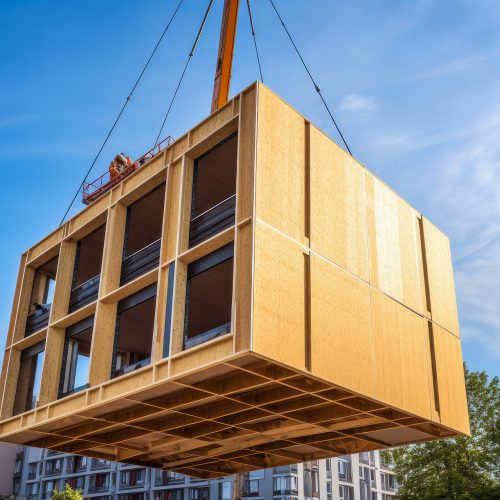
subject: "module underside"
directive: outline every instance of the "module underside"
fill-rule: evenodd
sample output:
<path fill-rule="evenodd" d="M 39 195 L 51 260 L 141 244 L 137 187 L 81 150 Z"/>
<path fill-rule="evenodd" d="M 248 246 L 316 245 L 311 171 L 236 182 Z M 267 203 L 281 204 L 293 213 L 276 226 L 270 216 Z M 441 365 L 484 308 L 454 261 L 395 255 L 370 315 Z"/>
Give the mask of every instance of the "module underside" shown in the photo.
<path fill-rule="evenodd" d="M 197 477 L 213 478 L 234 473 L 381 448 L 406 443 L 423 441 L 456 434 L 446 428 L 341 389 L 305 374 L 258 357 L 254 354 L 246 354 L 144 390 L 140 390 L 116 401 L 80 409 L 72 416 L 43 423 L 4 437 L 13 442 L 78 454 L 167 469 Z"/>

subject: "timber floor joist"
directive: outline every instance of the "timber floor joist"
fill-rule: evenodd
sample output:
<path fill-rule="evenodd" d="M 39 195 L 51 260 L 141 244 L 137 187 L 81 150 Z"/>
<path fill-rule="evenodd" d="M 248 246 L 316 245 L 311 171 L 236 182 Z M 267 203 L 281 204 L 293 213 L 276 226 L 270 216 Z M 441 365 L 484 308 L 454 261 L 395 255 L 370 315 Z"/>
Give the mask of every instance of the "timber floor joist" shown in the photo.
<path fill-rule="evenodd" d="M 201 478 L 215 478 L 235 473 L 389 447 L 399 443 L 423 441 L 457 434 L 446 428 L 375 402 L 252 354 L 246 354 L 144 390 L 112 402 L 82 409 L 69 416 L 48 421 L 12 435 L 11 440 L 17 443 L 128 463 L 162 468 Z"/>

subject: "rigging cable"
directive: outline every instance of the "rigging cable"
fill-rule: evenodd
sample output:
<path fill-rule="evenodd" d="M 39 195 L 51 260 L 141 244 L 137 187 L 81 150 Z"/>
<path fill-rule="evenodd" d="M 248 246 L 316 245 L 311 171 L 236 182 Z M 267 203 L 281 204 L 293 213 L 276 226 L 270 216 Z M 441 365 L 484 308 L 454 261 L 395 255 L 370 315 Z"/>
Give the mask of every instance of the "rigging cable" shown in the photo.
<path fill-rule="evenodd" d="M 162 124 L 155 141 L 153 148 L 157 145 L 165 124 L 170 112 L 187 69 L 190 62 L 194 54 L 197 45 L 204 27 L 213 3 L 213 0 L 210 0 L 203 19 L 194 42 L 191 50 L 189 54 L 185 65 L 180 77 L 166 113 Z"/>
<path fill-rule="evenodd" d="M 134 92 L 149 65 L 159 46 L 181 6 L 184 0 L 180 0 L 177 6 L 164 29 L 154 48 L 147 61 L 135 82 L 114 122 L 92 162 L 84 178 L 80 184 L 72 200 L 60 222 L 59 225 L 62 225 L 88 177 L 116 126 L 131 99 Z"/>
<path fill-rule="evenodd" d="M 282 25 L 296 52 L 301 61 L 313 84 L 317 93 L 318 93 L 340 136 L 348 152 L 352 157 L 352 153 L 338 125 L 323 96 L 319 87 L 313 77 L 303 58 L 298 49 L 289 31 L 286 26 L 273 1 L 274 0 L 269 0 Z"/>
<path fill-rule="evenodd" d="M 255 34 L 253 19 L 251 11 L 250 0 L 247 0 L 247 6 L 249 17 L 252 34 L 253 38 L 256 55 L 259 69 L 260 77 L 261 82 L 264 83 L 259 54 L 256 38 L 256 32 Z"/>

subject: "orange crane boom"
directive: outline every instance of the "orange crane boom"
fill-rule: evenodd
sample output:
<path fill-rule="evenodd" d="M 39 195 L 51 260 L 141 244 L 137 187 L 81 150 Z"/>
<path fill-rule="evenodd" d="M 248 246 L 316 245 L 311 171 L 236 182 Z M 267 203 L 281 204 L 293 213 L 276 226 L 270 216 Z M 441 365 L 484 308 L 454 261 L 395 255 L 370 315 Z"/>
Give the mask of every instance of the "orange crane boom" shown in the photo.
<path fill-rule="evenodd" d="M 224 0 L 219 46 L 215 76 L 211 112 L 215 111 L 228 102 L 231 73 L 234 49 L 237 21 L 239 4 L 239 0 Z"/>

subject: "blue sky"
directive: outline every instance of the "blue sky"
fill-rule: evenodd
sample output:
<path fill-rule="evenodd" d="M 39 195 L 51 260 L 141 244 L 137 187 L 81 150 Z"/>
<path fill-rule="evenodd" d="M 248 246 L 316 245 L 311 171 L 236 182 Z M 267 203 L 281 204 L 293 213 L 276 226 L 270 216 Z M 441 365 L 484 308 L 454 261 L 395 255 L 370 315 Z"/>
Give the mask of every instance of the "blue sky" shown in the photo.
<path fill-rule="evenodd" d="M 495 0 L 331 1 L 275 0 L 336 116 L 355 156 L 446 232 L 450 236 L 455 268 L 464 354 L 469 367 L 500 375 L 500 27 L 500 3 Z M 4 343 L 20 254 L 56 226 L 178 0 L 78 0 L 67 1 L 3 0 L 0 4 L 0 170 L 2 178 L 0 233 L 0 343 Z M 100 175 L 117 149 L 137 157 L 152 146 L 208 0 L 186 0 L 91 177 Z M 327 115 L 266 0 L 253 0 L 254 20 L 262 58 L 264 82 L 335 139 L 339 140 Z M 209 113 L 222 0 L 217 0 L 164 131 L 177 137 Z M 245 4 L 242 0 L 231 89 L 234 94 L 259 77 Z"/>

